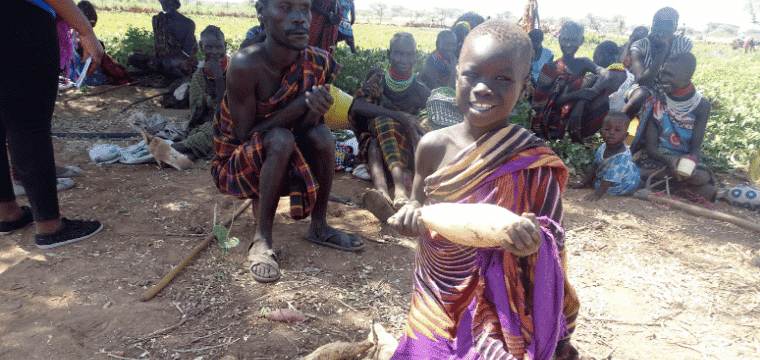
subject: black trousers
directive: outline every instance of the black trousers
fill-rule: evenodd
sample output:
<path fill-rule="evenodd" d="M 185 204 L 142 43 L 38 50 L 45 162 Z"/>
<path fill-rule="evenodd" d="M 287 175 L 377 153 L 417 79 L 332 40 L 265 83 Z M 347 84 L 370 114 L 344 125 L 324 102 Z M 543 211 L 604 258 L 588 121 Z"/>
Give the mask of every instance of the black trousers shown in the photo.
<path fill-rule="evenodd" d="M 18 177 L 25 189 L 36 221 L 52 220 L 60 217 L 56 185 L 54 154 L 51 136 L 51 122 L 57 94 L 59 66 L 59 47 L 55 22 L 51 14 L 26 0 L 11 0 L 0 13 L 0 48 L 4 53 L 0 58 L 0 140 L 7 139 L 7 149 Z M 5 143 L 1 145 L 0 156 L 0 203 L 15 200 Z"/>

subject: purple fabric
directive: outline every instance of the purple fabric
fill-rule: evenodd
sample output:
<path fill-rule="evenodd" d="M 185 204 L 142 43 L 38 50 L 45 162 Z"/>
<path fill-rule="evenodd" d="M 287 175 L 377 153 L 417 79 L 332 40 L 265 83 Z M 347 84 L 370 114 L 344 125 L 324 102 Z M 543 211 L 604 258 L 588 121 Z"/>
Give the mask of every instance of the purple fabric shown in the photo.
<path fill-rule="evenodd" d="M 538 217 L 541 227 L 543 242 L 538 251 L 534 272 L 535 280 L 533 286 L 533 320 L 534 330 L 531 343 L 526 346 L 527 358 L 539 360 L 549 360 L 553 356 L 557 343 L 566 331 L 566 321 L 563 313 L 564 277 L 560 257 L 554 237 L 549 229 L 553 227 L 562 228 L 556 222 L 547 217 Z M 474 298 L 461 316 L 453 341 L 436 336 L 435 340 L 414 331 L 414 337 L 403 336 L 392 359 L 399 360 L 434 359 L 483 359 L 474 344 L 472 319 L 475 315 L 476 300 Z M 483 296 L 492 304 L 503 331 L 517 336 L 521 335 L 522 326 L 519 315 L 511 310 L 506 286 L 503 262 L 505 257 L 504 251 L 496 248 L 478 248 L 476 258 L 480 277 L 485 281 Z M 475 193 L 480 203 L 491 203 L 496 190 L 485 195 L 484 185 L 502 176 L 515 175 L 539 159 L 539 156 L 528 156 L 504 164 L 481 182 Z M 460 201 L 473 200 L 469 197 Z"/>
<path fill-rule="evenodd" d="M 65 70 L 65 75 L 68 79 L 71 71 L 69 64 L 74 58 L 73 53 L 73 48 L 71 36 L 71 27 L 65 20 L 58 20 L 56 24 L 58 34 L 60 51 L 60 68 Z"/>

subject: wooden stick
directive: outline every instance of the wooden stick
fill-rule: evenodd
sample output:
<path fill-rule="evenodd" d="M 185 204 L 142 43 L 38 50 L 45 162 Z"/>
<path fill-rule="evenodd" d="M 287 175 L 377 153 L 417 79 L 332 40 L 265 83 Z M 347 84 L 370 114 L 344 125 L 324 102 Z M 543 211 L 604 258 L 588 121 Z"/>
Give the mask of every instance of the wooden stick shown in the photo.
<path fill-rule="evenodd" d="M 215 235 L 212 231 L 204 238 L 203 242 L 196 247 L 181 263 L 177 265 L 160 281 L 140 296 L 141 301 L 145 302 L 151 299 L 176 277 L 180 270 L 189 264 L 199 252 L 215 239 Z M 222 222 L 221 225 L 226 227 L 252 204 L 252 200 L 248 199 L 235 210 L 233 214 Z"/>
<path fill-rule="evenodd" d="M 689 204 L 673 199 L 654 195 L 650 190 L 639 190 L 633 195 L 640 199 L 649 201 L 653 203 L 667 205 L 684 211 L 693 215 L 701 216 L 713 219 L 724 221 L 744 228 L 750 230 L 760 232 L 760 225 L 732 215 L 721 212 L 703 208 Z"/>

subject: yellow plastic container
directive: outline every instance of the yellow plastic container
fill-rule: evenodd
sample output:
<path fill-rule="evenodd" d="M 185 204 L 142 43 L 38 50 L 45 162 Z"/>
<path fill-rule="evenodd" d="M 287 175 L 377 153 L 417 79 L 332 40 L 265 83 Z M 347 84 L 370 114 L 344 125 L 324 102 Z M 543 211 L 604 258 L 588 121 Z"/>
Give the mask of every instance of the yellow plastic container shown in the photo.
<path fill-rule="evenodd" d="M 348 112 L 353 101 L 353 97 L 339 89 L 339 88 L 331 84 L 330 89 L 330 93 L 334 100 L 333 104 L 325 114 L 324 117 L 326 125 L 332 130 L 343 129 L 350 129 L 350 125 L 348 119 Z"/>
<path fill-rule="evenodd" d="M 628 134 L 625 140 L 625 143 L 629 146 L 632 144 L 635 139 L 638 129 L 640 122 L 639 117 L 635 117 L 630 121 L 629 126 L 627 132 Z"/>

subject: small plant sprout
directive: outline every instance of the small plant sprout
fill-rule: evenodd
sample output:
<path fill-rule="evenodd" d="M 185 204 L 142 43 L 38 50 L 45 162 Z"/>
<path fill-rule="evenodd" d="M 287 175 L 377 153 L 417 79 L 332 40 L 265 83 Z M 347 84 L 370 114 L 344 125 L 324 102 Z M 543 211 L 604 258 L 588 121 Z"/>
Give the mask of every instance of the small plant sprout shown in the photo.
<path fill-rule="evenodd" d="M 217 207 L 215 203 L 214 214 L 214 220 L 213 233 L 217 239 L 220 246 L 223 250 L 225 255 L 229 255 L 229 249 L 233 248 L 239 244 L 239 239 L 236 237 L 230 237 L 230 231 L 233 225 L 233 221 L 230 222 L 229 228 L 216 224 L 216 209 Z"/>

